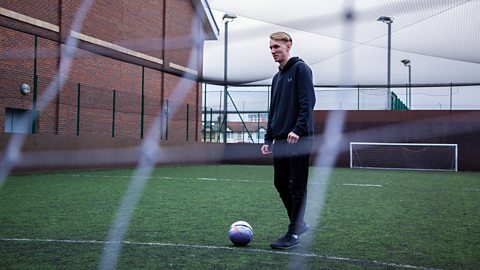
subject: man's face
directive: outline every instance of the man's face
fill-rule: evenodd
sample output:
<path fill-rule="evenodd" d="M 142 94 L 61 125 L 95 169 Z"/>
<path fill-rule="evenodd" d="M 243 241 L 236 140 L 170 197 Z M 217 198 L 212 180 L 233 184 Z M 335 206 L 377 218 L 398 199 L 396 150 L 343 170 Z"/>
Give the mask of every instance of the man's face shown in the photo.
<path fill-rule="evenodd" d="M 277 62 L 281 64 L 283 63 L 283 64 L 288 60 L 290 52 L 291 44 L 290 42 L 283 41 L 270 39 L 269 48 L 270 46 L 271 53 L 275 62 Z"/>

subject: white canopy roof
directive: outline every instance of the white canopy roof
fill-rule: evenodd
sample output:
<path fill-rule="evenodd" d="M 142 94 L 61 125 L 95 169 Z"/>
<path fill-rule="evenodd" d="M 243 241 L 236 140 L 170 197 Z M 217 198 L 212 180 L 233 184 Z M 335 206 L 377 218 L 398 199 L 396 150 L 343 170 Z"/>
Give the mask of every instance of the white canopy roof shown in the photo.
<path fill-rule="evenodd" d="M 291 34 L 293 38 L 292 55 L 302 57 L 313 68 L 315 85 L 385 85 L 387 81 L 387 53 L 388 25 L 376 20 L 381 16 L 393 17 L 391 41 L 391 84 L 405 85 L 408 81 L 408 70 L 400 61 L 405 58 L 411 60 L 412 84 L 480 83 L 480 18 L 480 0 L 358 0 L 354 1 L 322 0 L 208 0 L 221 32 L 218 40 L 205 42 L 204 57 L 204 80 L 223 83 L 224 57 L 224 24 L 221 17 L 226 13 L 234 13 L 238 18 L 228 24 L 228 81 L 232 84 L 237 83 L 259 85 L 270 84 L 271 78 L 278 69 L 271 56 L 268 46 L 270 32 L 285 31 Z"/>

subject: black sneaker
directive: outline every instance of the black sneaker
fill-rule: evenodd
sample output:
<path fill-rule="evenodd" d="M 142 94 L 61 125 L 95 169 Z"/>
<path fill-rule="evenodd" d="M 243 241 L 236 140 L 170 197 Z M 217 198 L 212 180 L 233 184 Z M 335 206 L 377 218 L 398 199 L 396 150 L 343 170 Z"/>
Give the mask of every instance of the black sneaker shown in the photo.
<path fill-rule="evenodd" d="M 298 240 L 298 236 L 296 237 L 292 234 L 288 234 L 287 232 L 287 234 L 276 241 L 270 244 L 271 248 L 276 249 L 288 249 L 293 248 L 300 245 L 299 241 Z"/>
<path fill-rule="evenodd" d="M 310 227 L 307 223 L 303 223 L 303 225 L 299 228 L 297 230 L 298 235 L 301 235 L 307 232 L 310 228 Z"/>

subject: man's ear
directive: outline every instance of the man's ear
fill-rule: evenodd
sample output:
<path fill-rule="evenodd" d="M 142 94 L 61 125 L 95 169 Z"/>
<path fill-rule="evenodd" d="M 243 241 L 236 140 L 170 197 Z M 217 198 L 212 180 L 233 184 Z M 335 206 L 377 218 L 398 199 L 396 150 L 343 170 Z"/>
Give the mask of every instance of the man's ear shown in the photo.
<path fill-rule="evenodd" d="M 288 50 L 290 50 L 292 46 L 292 44 L 293 43 L 289 42 L 285 45 L 287 45 Z"/>

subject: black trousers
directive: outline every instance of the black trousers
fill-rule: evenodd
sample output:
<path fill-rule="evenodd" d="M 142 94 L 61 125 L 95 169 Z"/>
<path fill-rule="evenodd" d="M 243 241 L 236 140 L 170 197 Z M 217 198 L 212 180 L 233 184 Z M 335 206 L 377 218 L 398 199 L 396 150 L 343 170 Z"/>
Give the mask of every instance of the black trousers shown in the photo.
<path fill-rule="evenodd" d="M 297 229 L 304 224 L 304 217 L 307 194 L 307 190 L 310 152 L 312 143 L 310 138 L 302 138 L 295 144 L 289 144 L 286 140 L 276 141 L 273 146 L 274 180 L 274 184 L 282 200 L 287 212 L 290 222 L 287 233 L 292 234 L 298 234 Z"/>

